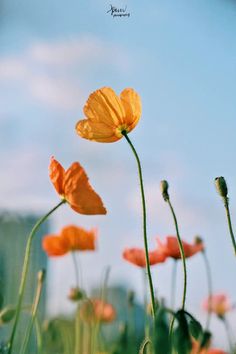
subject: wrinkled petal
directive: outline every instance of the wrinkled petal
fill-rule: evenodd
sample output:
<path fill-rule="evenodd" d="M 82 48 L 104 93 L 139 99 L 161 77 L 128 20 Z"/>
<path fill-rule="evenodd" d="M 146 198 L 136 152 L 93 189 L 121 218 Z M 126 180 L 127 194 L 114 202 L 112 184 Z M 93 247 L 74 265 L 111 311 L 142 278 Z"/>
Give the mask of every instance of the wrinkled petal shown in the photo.
<path fill-rule="evenodd" d="M 86 117 L 95 122 L 100 122 L 104 123 L 109 126 L 113 127 L 123 123 L 125 114 L 124 109 L 121 103 L 120 99 L 112 89 L 108 87 L 104 87 L 98 90 L 97 90 L 90 95 L 84 107 L 84 113 Z"/>
<path fill-rule="evenodd" d="M 88 231 L 80 227 L 72 225 L 68 225 L 70 226 L 67 226 L 62 229 L 60 237 L 64 240 L 66 244 L 67 242 L 71 251 L 80 251 L 91 250 L 95 250 L 95 246 L 96 236 L 97 233 L 95 229 Z"/>
<path fill-rule="evenodd" d="M 89 119 L 85 119 L 78 122 L 76 126 L 76 130 L 79 135 L 84 138 L 93 141 L 108 143 L 109 142 L 114 142 L 120 139 L 119 137 L 115 135 L 115 131 L 113 127 L 111 127 L 106 124 L 98 122 L 95 122 Z"/>
<path fill-rule="evenodd" d="M 175 259 L 179 259 L 181 258 L 181 254 L 178 243 L 178 240 L 176 236 L 168 236 L 165 238 L 165 242 L 162 242 L 158 237 L 157 240 L 158 246 L 158 250 L 165 253 L 166 257 L 170 257 Z M 185 241 L 182 240 L 182 243 L 184 251 L 185 258 L 188 258 L 203 250 L 204 246 L 203 242 L 201 242 L 190 244 Z"/>
<path fill-rule="evenodd" d="M 128 248 L 123 251 L 123 258 L 129 262 L 140 267 L 146 267 L 146 262 L 145 253 L 144 249 L 138 248 Z M 164 262 L 166 258 L 165 254 L 162 253 L 157 251 L 151 251 L 148 253 L 149 257 L 149 261 L 150 265 L 155 265 L 155 264 Z"/>
<path fill-rule="evenodd" d="M 142 109 L 140 96 L 131 88 L 127 88 L 122 91 L 120 95 L 121 101 L 125 111 L 125 122 L 128 126 L 128 131 L 131 131 L 137 124 L 141 116 Z"/>
<path fill-rule="evenodd" d="M 49 175 L 52 182 L 57 192 L 60 196 L 63 196 L 64 194 L 64 181 L 65 171 L 64 169 L 58 161 L 53 157 L 52 156 L 51 161 L 49 167 Z"/>
<path fill-rule="evenodd" d="M 47 253 L 48 256 L 60 256 L 64 255 L 69 251 L 69 247 L 68 242 L 55 235 L 48 235 L 44 237 L 42 241 L 42 246 L 43 250 Z"/>
<path fill-rule="evenodd" d="M 82 214 L 89 215 L 102 214 L 106 214 L 106 210 L 99 195 L 94 191 L 90 184 L 87 176 L 84 170 L 81 165 L 77 161 L 71 165 L 71 167 L 66 171 L 64 183 L 65 195 L 67 201 L 70 205 L 72 209 Z"/>
<path fill-rule="evenodd" d="M 121 92 L 120 97 L 109 87 L 103 87 L 90 95 L 84 107 L 84 112 L 87 119 L 81 120 L 77 123 L 76 128 L 77 132 L 80 136 L 89 140 L 100 142 L 114 142 L 122 138 L 123 136 L 122 132 L 130 132 L 137 124 L 141 115 L 141 101 L 139 96 L 133 89 L 129 88 L 125 89 Z"/>

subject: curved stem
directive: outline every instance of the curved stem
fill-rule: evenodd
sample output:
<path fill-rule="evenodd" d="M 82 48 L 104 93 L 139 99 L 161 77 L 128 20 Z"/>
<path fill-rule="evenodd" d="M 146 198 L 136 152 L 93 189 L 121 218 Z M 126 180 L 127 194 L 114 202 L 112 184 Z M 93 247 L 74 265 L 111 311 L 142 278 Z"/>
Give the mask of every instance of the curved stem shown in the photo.
<path fill-rule="evenodd" d="M 225 328 L 228 342 L 230 353 L 233 353 L 234 346 L 233 345 L 230 332 L 230 327 L 228 321 L 225 316 L 223 317 L 221 317 L 221 318 L 224 323 Z"/>
<path fill-rule="evenodd" d="M 228 224 L 229 229 L 232 243 L 234 249 L 234 253 L 236 256 L 236 244 L 235 237 L 233 231 L 231 220 L 230 212 L 229 207 L 229 202 L 227 197 L 225 197 L 224 200 L 224 204 L 226 211 L 227 218 Z"/>
<path fill-rule="evenodd" d="M 75 251 L 72 251 L 71 253 L 73 261 L 74 268 L 75 272 L 75 277 L 76 287 L 79 288 L 79 273 L 78 266 L 77 262 L 76 255 Z"/>
<path fill-rule="evenodd" d="M 169 199 L 168 198 L 167 202 L 169 206 L 173 217 L 176 230 L 177 238 L 181 256 L 183 266 L 184 280 L 184 284 L 182 302 L 182 308 L 184 311 L 185 307 L 186 296 L 187 284 L 187 277 L 186 262 L 183 245 L 180 237 L 178 225 L 176 216 L 173 208 L 171 203 Z"/>
<path fill-rule="evenodd" d="M 174 259 L 174 261 L 172 271 L 171 288 L 171 307 L 174 311 L 175 303 L 176 286 L 177 265 L 177 260 Z"/>
<path fill-rule="evenodd" d="M 140 160 L 138 155 L 133 145 L 126 132 L 127 131 L 123 131 L 122 133 L 125 138 L 130 146 L 132 150 L 136 160 L 138 167 L 139 178 L 140 182 L 141 196 L 142 201 L 143 217 L 143 236 L 145 252 L 146 268 L 148 277 L 150 292 L 151 297 L 152 309 L 153 316 L 155 319 L 155 302 L 154 291 L 151 273 L 150 266 L 148 251 L 147 231 L 146 220 L 146 206 L 144 188 L 143 183 L 142 170 Z"/>
<path fill-rule="evenodd" d="M 204 261 L 206 271 L 208 287 L 208 305 L 209 309 L 211 308 L 212 290 L 212 281 L 210 265 L 205 251 L 206 250 L 202 251 L 202 254 Z M 206 331 L 209 329 L 212 312 L 213 311 L 208 311 L 207 315 L 206 326 Z"/>
<path fill-rule="evenodd" d="M 180 236 L 179 231 L 177 219 L 173 208 L 171 203 L 168 196 L 168 198 L 166 201 L 168 204 L 170 208 L 174 221 L 177 236 L 178 244 L 181 256 L 183 268 L 184 278 L 184 284 L 182 302 L 182 310 L 186 309 L 185 308 L 186 295 L 187 285 L 187 278 L 186 261 L 183 246 Z M 170 339 L 172 339 L 172 334 L 174 326 L 175 318 L 176 317 L 172 317 L 171 323 L 170 325 L 170 329 L 169 336 L 170 334 Z"/>
<path fill-rule="evenodd" d="M 22 348 L 20 352 L 20 354 L 25 354 L 27 349 L 27 347 L 31 334 L 35 320 L 37 313 L 39 303 L 42 292 L 43 284 L 45 277 L 45 271 L 41 271 L 38 275 L 38 283 L 36 291 L 36 293 L 34 301 L 32 308 L 31 316 L 29 324 L 27 328 L 23 343 Z"/>
<path fill-rule="evenodd" d="M 11 354 L 14 340 L 19 319 L 22 306 L 22 303 L 25 290 L 27 274 L 28 274 L 29 264 L 30 255 L 31 247 L 34 236 L 41 225 L 51 214 L 63 204 L 67 201 L 63 200 L 52 209 L 44 216 L 38 220 L 38 221 L 34 226 L 32 230 L 29 235 L 26 246 L 24 259 L 22 272 L 21 279 L 18 296 L 18 300 L 16 309 L 16 313 L 12 331 L 11 336 L 9 342 L 9 350 L 8 354 Z"/>

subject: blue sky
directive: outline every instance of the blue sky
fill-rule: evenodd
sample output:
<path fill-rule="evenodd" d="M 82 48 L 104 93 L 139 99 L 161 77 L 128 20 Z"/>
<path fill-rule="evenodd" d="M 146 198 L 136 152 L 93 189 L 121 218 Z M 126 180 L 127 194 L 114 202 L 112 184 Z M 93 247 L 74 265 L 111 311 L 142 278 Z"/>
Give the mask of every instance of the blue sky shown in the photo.
<path fill-rule="evenodd" d="M 155 237 L 174 233 L 173 224 L 169 212 L 160 195 L 158 182 L 165 178 L 170 182 L 170 193 L 179 219 L 181 233 L 184 239 L 191 240 L 198 233 L 205 239 L 214 275 L 214 286 L 216 291 L 226 291 L 235 300 L 235 285 L 232 279 L 235 263 L 226 224 L 223 206 L 215 191 L 213 180 L 217 175 L 225 175 L 229 185 L 232 214 L 236 215 L 235 121 L 236 55 L 235 35 L 236 29 L 236 2 L 228 0 L 167 1 L 113 1 L 113 5 L 120 7 L 125 6 L 132 15 L 128 18 L 112 18 L 107 12 L 110 2 L 100 1 L 22 1 L 4 0 L 0 9 L 0 153 L 1 163 L 0 180 L 1 207 L 6 209 L 41 212 L 46 211 L 57 202 L 57 197 L 49 182 L 47 170 L 50 156 L 54 155 L 66 166 L 77 159 L 85 167 L 93 185 L 103 198 L 109 212 L 106 217 L 86 217 L 74 214 L 67 206 L 58 211 L 53 220 L 52 231 L 57 232 L 64 224 L 74 222 L 87 227 L 99 226 L 99 250 L 96 255 L 82 255 L 81 259 L 88 287 L 97 282 L 105 265 L 112 265 L 111 282 L 123 281 L 141 293 L 141 275 L 137 269 L 121 261 L 121 251 L 126 246 L 142 246 L 142 239 L 140 213 L 140 202 L 135 162 L 124 140 L 110 145 L 87 142 L 75 135 L 74 127 L 77 120 L 83 117 L 82 108 L 89 94 L 96 89 L 105 85 L 113 87 L 118 93 L 125 87 L 134 87 L 142 98 L 143 114 L 139 124 L 130 136 L 141 156 L 147 195 L 150 247 L 155 247 Z M 74 279 L 69 257 L 50 263 L 49 288 L 50 299 L 48 307 L 53 315 L 62 309 L 72 311 L 64 296 Z M 203 316 L 198 304 L 207 293 L 201 257 L 197 256 L 189 261 L 190 284 L 187 303 L 197 315 Z M 168 296 L 171 263 L 153 270 L 162 296 Z M 63 291 L 58 295 L 63 274 L 66 283 Z M 181 295 L 181 273 L 179 272 L 179 295 Z M 220 325 L 215 320 L 213 329 L 220 330 Z M 217 338 L 216 343 L 220 345 L 225 339 Z"/>

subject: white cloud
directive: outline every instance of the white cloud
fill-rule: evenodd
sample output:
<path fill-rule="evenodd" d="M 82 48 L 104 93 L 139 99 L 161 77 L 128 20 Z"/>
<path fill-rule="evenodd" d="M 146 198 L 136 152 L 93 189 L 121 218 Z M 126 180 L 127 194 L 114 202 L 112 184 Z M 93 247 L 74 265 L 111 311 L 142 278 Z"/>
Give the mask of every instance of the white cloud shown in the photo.
<path fill-rule="evenodd" d="M 59 79 L 44 75 L 42 76 L 38 76 L 34 75 L 29 81 L 29 90 L 33 97 L 46 104 L 52 107 L 66 109 L 74 109 L 78 108 L 79 104 L 82 103 L 81 97 L 83 97 L 83 93 L 82 93 L 80 88 L 77 87 L 71 83 L 67 80 Z"/>
<path fill-rule="evenodd" d="M 102 41 L 98 38 L 90 36 L 83 36 L 70 40 L 66 40 L 54 42 L 38 42 L 34 43 L 28 48 L 18 55 L 5 57 L 0 60 L 0 85 L 5 91 L 5 85 L 15 88 L 17 86 L 21 93 L 22 91 L 31 96 L 34 101 L 39 102 L 46 106 L 59 109 L 72 110 L 79 106 L 79 99 L 86 99 L 83 94 L 88 83 L 89 77 L 93 77 L 94 70 L 105 71 L 107 67 L 113 70 L 118 74 L 127 72 L 129 68 L 129 60 L 127 55 L 123 50 L 112 43 Z"/>
<path fill-rule="evenodd" d="M 107 62 L 111 65 L 123 70 L 129 68 L 129 62 L 127 56 L 121 48 L 111 43 L 105 42 L 96 37 L 88 36 L 84 36 L 78 39 L 73 39 L 65 41 L 60 41 L 52 43 L 39 42 L 31 46 L 28 51 L 28 55 L 35 63 L 57 66 L 83 65 L 87 68 L 88 63 L 97 63 L 99 64 Z M 112 56 L 112 61 L 109 60 Z"/>

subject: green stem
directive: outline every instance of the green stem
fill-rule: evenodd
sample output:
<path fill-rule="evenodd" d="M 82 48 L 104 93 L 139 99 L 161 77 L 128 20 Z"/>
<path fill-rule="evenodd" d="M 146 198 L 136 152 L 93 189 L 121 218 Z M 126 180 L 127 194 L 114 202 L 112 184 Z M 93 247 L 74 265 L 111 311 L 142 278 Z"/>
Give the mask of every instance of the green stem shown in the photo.
<path fill-rule="evenodd" d="M 229 206 L 229 202 L 227 197 L 224 197 L 223 200 L 224 200 L 224 204 L 226 211 L 227 218 L 229 230 L 234 250 L 234 254 L 236 255 L 236 243 L 234 235 L 232 226 L 230 213 Z"/>
<path fill-rule="evenodd" d="M 143 183 L 142 170 L 140 160 L 138 155 L 131 141 L 128 136 L 126 131 L 122 131 L 123 136 L 124 136 L 131 148 L 135 157 L 138 167 L 139 178 L 140 182 L 141 196 L 142 201 L 143 217 L 143 235 L 145 252 L 146 266 L 147 273 L 148 277 L 150 292 L 151 297 L 152 309 L 153 316 L 155 319 L 155 313 L 156 311 L 155 306 L 155 302 L 154 291 L 151 273 L 150 266 L 148 251 L 147 229 L 146 222 L 146 207 L 144 189 Z"/>
<path fill-rule="evenodd" d="M 182 302 L 182 310 L 186 309 L 185 308 L 186 295 L 187 285 L 187 278 L 186 261 L 183 246 L 180 236 L 179 231 L 177 219 L 173 208 L 169 198 L 169 196 L 166 200 L 170 208 L 174 221 L 177 236 L 178 244 L 181 256 L 183 268 L 184 278 L 184 284 Z M 170 326 L 170 339 L 172 339 L 172 334 L 174 326 L 175 318 L 176 317 L 172 317 L 171 323 Z"/>
<path fill-rule="evenodd" d="M 92 329 L 92 334 L 91 338 L 92 342 L 92 354 L 95 354 L 97 349 L 97 347 L 99 344 L 99 333 L 101 325 L 101 321 L 99 320 L 97 320 Z M 110 267 L 109 266 L 105 269 L 104 273 L 104 277 L 102 283 L 102 285 L 100 291 L 100 298 L 103 304 L 104 303 L 106 302 L 107 296 L 108 283 L 110 271 Z M 102 311 L 103 313 L 103 308 Z"/>
<path fill-rule="evenodd" d="M 76 287 L 79 288 L 79 273 L 77 261 L 76 256 L 76 254 L 73 250 L 71 253 L 73 261 L 74 268 L 75 272 L 75 277 Z"/>
<path fill-rule="evenodd" d="M 22 303 L 26 285 L 26 280 L 28 272 L 31 247 L 34 236 L 41 225 L 53 212 L 63 204 L 67 201 L 63 200 L 52 209 L 44 216 L 38 220 L 38 221 L 34 226 L 32 230 L 29 235 L 26 246 L 24 260 L 22 272 L 21 279 L 18 296 L 18 300 L 16 309 L 16 313 L 12 331 L 11 336 L 9 342 L 9 350 L 8 354 L 12 353 L 13 344 L 19 319 L 22 306 Z"/>
<path fill-rule="evenodd" d="M 186 261 L 183 246 L 180 236 L 179 231 L 177 220 L 174 210 L 171 203 L 169 199 L 168 198 L 167 202 L 169 206 L 173 217 L 176 230 L 177 238 L 181 256 L 183 268 L 184 278 L 184 284 L 182 302 L 182 310 L 186 309 L 185 308 L 186 295 L 187 285 L 187 278 Z"/>
<path fill-rule="evenodd" d="M 177 262 L 174 258 L 174 261 L 172 271 L 171 288 L 171 307 L 174 311 L 175 303 L 176 286 L 177 265 Z"/>
<path fill-rule="evenodd" d="M 39 321 L 37 317 L 37 316 L 36 314 L 35 323 L 35 330 L 36 334 L 37 350 L 37 354 L 41 354 L 42 350 L 42 335 L 40 326 Z"/>
<path fill-rule="evenodd" d="M 45 277 L 45 271 L 42 271 L 38 273 L 38 283 L 35 297 L 34 302 L 32 308 L 31 316 L 29 324 L 27 329 L 26 332 L 23 343 L 22 348 L 20 352 L 20 354 L 25 354 L 27 349 L 28 344 L 31 334 L 35 320 L 37 313 L 39 303 L 42 292 L 43 284 Z"/>
<path fill-rule="evenodd" d="M 81 337 L 80 329 L 81 325 L 80 320 L 80 312 L 79 314 L 80 309 L 80 305 L 78 303 L 78 305 L 75 318 L 75 349 L 74 353 L 76 354 L 80 353 L 81 341 L 82 338 Z"/>
<path fill-rule="evenodd" d="M 221 317 L 221 318 L 224 324 L 226 332 L 229 348 L 230 353 L 233 353 L 234 346 L 233 345 L 230 332 L 230 327 L 228 322 L 225 316 Z"/>
<path fill-rule="evenodd" d="M 151 342 L 149 338 L 145 338 L 141 345 L 139 352 L 139 354 L 143 354 L 145 353 L 145 349 L 149 346 L 147 345 L 151 345 Z"/>
<path fill-rule="evenodd" d="M 208 288 L 208 306 L 209 310 L 211 308 L 211 304 L 212 294 L 213 293 L 212 288 L 212 282 L 211 271 L 209 261 L 205 251 L 204 249 L 202 252 L 202 254 L 204 261 L 206 271 Z M 206 331 L 208 331 L 210 324 L 211 317 L 212 313 L 212 311 L 208 311 L 207 313 L 206 328 L 205 326 Z"/>

